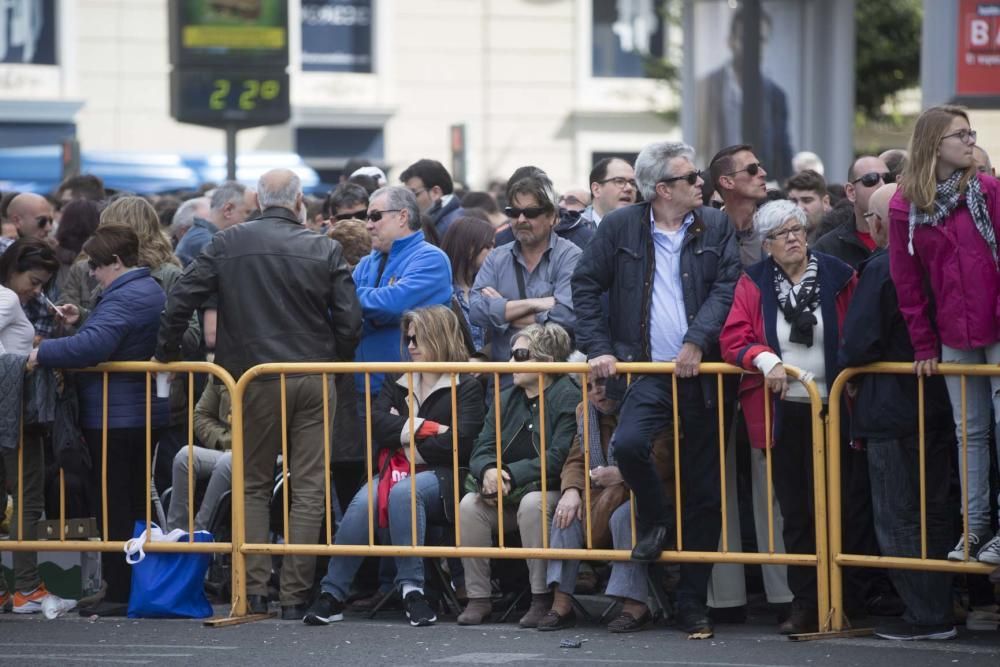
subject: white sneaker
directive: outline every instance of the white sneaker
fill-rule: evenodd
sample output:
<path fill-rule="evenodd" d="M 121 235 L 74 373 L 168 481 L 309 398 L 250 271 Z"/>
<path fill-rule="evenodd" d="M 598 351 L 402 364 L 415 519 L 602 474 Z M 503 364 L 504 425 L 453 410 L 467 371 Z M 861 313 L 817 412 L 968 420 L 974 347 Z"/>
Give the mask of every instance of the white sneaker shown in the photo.
<path fill-rule="evenodd" d="M 1000 535 L 994 537 L 983 545 L 979 550 L 976 557 L 979 562 L 995 565 L 1000 565 Z M 971 539 L 970 546 L 971 548 Z"/>
<path fill-rule="evenodd" d="M 969 544 L 968 555 L 969 562 L 977 562 L 977 554 L 982 543 L 980 536 L 970 531 L 967 535 Z M 951 561 L 965 561 L 965 555 L 964 550 L 966 535 L 963 535 L 952 551 L 948 553 L 947 559 Z"/>

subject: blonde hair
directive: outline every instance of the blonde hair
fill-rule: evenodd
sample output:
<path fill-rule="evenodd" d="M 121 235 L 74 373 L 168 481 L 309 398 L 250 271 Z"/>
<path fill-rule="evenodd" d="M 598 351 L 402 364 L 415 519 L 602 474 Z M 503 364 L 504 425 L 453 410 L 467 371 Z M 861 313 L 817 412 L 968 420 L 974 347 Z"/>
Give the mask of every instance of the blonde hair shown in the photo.
<path fill-rule="evenodd" d="M 527 339 L 528 349 L 533 359 L 538 361 L 565 362 L 573 350 L 569 335 L 563 327 L 554 323 L 545 324 L 533 324 L 515 334 L 511 340 L 511 347 L 521 338 Z"/>
<path fill-rule="evenodd" d="M 402 346 L 405 357 L 406 341 L 410 325 L 412 324 L 419 344 L 427 356 L 432 358 L 427 361 L 448 362 L 465 362 L 469 360 L 469 352 L 465 345 L 459 321 L 452 310 L 442 305 L 436 305 L 405 312 L 401 320 Z"/>
<path fill-rule="evenodd" d="M 146 199 L 136 196 L 127 196 L 115 200 L 102 211 L 100 218 L 100 226 L 111 224 L 126 224 L 135 231 L 139 239 L 138 265 L 154 270 L 166 264 L 182 265 L 174 254 L 170 242 L 160 229 L 159 218 L 154 208 Z"/>
<path fill-rule="evenodd" d="M 968 121 L 968 115 L 963 108 L 952 105 L 942 105 L 927 109 L 919 116 L 910 139 L 908 150 L 909 157 L 904 166 L 901 176 L 901 189 L 905 198 L 919 210 L 929 213 L 932 209 L 936 194 L 937 180 L 938 149 L 942 140 L 956 117 L 960 117 Z M 964 193 L 969 180 L 976 174 L 976 167 L 973 163 L 964 173 L 959 184 L 959 192 Z"/>

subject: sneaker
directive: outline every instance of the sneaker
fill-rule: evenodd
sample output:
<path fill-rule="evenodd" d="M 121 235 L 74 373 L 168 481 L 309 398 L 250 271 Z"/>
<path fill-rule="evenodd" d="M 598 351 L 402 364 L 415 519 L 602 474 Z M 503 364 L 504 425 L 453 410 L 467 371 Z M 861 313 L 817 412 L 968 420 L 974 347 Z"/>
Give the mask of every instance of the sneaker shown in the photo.
<path fill-rule="evenodd" d="M 335 598 L 329 593 L 323 592 L 307 611 L 302 619 L 305 624 L 315 626 L 329 625 L 334 622 L 338 622 L 343 620 L 343 616 L 344 604 Z"/>
<path fill-rule="evenodd" d="M 411 626 L 416 627 L 423 627 L 432 625 L 436 620 L 436 615 L 421 591 L 413 590 L 406 595 L 403 602 L 406 617 L 408 618 Z"/>
<path fill-rule="evenodd" d="M 714 628 L 706 610 L 690 609 L 681 608 L 678 611 L 675 621 L 677 627 L 683 632 L 687 633 L 689 639 L 711 639 L 714 635 Z"/>
<path fill-rule="evenodd" d="M 954 639 L 957 635 L 957 631 L 954 625 L 919 625 L 904 623 L 895 623 L 876 627 L 874 631 L 875 636 L 883 639 L 903 641 L 930 640 L 943 640 Z"/>
<path fill-rule="evenodd" d="M 995 565 L 1000 565 L 1000 535 L 995 536 L 981 547 L 976 555 L 976 559 L 980 562 Z"/>
<path fill-rule="evenodd" d="M 13 599 L 13 613 L 18 614 L 29 614 L 40 613 L 42 610 L 42 602 L 49 594 L 44 585 L 40 584 L 36 589 L 27 593 L 15 592 Z"/>
<path fill-rule="evenodd" d="M 977 559 L 977 553 L 982 542 L 980 536 L 970 531 L 968 534 L 969 550 L 969 561 L 974 563 Z M 947 559 L 951 561 L 965 561 L 964 549 L 966 536 L 963 535 L 953 550 L 948 553 Z"/>

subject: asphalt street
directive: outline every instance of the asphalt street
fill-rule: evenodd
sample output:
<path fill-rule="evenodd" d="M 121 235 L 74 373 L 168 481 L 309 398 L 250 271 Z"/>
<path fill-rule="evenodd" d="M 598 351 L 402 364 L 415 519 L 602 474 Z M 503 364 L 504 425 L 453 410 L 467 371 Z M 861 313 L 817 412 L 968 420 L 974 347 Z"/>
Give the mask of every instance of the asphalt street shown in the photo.
<path fill-rule="evenodd" d="M 399 612 L 386 612 L 374 621 L 350 615 L 344 621 L 321 629 L 273 619 L 224 628 L 209 628 L 194 620 L 87 619 L 72 615 L 49 621 L 39 616 L 0 615 L 0 665 L 62 665 L 85 664 L 181 666 L 195 664 L 256 666 L 297 665 L 481 665 L 543 666 L 576 664 L 582 667 L 658 665 L 691 665 L 721 667 L 795 667 L 803 665 L 848 665 L 888 667 L 938 667 L 944 665 L 997 667 L 1000 663 L 1000 632 L 971 633 L 961 628 L 959 638 L 953 641 L 896 643 L 869 638 L 792 642 L 776 634 L 767 619 L 751 617 L 749 624 L 718 626 L 714 640 L 693 641 L 665 624 L 632 635 L 612 635 L 594 624 L 550 634 L 521 629 L 514 623 L 460 627 L 448 618 L 429 628 L 411 628 Z M 583 640 L 580 648 L 559 648 L 561 639 Z"/>

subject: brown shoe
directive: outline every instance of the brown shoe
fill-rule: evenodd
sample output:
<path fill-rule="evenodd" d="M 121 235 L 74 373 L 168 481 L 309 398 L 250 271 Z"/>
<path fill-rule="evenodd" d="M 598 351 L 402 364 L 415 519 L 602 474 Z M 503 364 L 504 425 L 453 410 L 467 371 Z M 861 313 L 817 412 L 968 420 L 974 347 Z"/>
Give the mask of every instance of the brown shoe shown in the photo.
<path fill-rule="evenodd" d="M 462 613 L 458 617 L 456 622 L 460 625 L 478 625 L 490 619 L 492 611 L 492 604 L 490 598 L 470 598 L 467 605 Z"/>
<path fill-rule="evenodd" d="M 527 612 L 519 621 L 520 628 L 536 628 L 543 617 L 545 616 L 552 604 L 552 594 L 532 594 L 532 598 L 530 606 Z"/>
<path fill-rule="evenodd" d="M 571 610 L 567 615 L 561 615 L 556 611 L 550 609 L 537 624 L 538 631 L 555 631 L 575 627 L 577 619 L 575 611 Z"/>
<path fill-rule="evenodd" d="M 787 620 L 779 625 L 779 633 L 785 635 L 813 633 L 818 631 L 817 619 L 818 613 L 816 608 L 807 604 L 802 604 L 794 600 L 791 612 Z"/>

